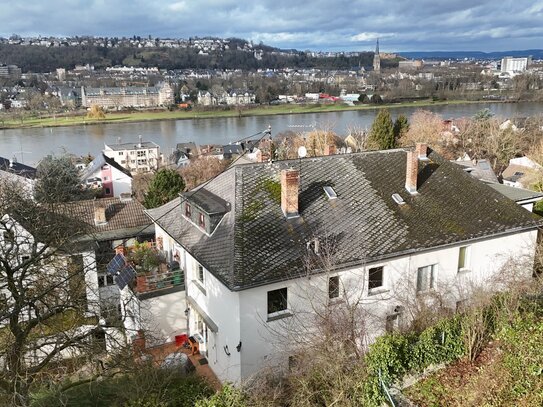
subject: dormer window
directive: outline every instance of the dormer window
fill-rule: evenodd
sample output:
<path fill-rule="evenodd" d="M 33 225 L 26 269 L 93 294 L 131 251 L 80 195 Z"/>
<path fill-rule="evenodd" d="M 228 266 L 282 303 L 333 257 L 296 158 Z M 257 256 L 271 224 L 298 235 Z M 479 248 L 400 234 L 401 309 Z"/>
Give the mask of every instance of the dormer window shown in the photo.
<path fill-rule="evenodd" d="M 190 219 L 191 217 L 191 207 L 187 202 L 185 205 L 185 216 Z"/>
<path fill-rule="evenodd" d="M 203 213 L 199 213 L 199 226 L 204 229 L 205 229 L 205 217 Z"/>

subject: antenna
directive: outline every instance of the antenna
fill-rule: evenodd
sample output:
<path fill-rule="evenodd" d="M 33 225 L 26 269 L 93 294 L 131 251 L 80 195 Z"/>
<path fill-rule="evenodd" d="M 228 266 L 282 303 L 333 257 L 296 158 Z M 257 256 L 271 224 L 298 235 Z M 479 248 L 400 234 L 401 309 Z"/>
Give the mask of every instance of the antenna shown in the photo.
<path fill-rule="evenodd" d="M 31 152 L 29 152 L 23 151 L 22 145 L 22 141 L 20 141 L 20 150 L 13 153 L 13 161 L 16 162 L 17 162 L 16 155 L 19 154 L 20 154 L 21 158 L 21 163 L 25 164 L 24 163 L 24 154 L 31 154 Z"/>

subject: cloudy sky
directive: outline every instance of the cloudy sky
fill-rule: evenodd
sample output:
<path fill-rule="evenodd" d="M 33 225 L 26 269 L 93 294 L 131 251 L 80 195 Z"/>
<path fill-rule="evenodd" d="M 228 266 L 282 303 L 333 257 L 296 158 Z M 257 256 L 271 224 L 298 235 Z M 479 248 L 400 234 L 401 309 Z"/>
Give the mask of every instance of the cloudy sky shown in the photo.
<path fill-rule="evenodd" d="M 35 35 L 83 35 L 177 37 L 201 36 L 238 37 L 283 48 L 295 48 L 301 50 L 371 50 L 378 36 L 383 51 L 467 50 L 498 51 L 543 48 L 543 0 L 348 0 L 33 0 L 0 0 L 0 36 L 7 37 L 14 33 L 24 36 Z"/>

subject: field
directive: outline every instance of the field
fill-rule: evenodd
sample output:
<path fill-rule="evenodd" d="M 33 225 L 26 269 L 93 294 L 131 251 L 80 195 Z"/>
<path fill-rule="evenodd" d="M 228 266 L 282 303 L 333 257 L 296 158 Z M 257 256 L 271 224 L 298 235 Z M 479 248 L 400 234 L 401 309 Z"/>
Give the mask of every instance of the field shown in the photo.
<path fill-rule="evenodd" d="M 175 110 L 171 111 L 166 110 L 123 113 L 107 113 L 105 119 L 88 119 L 85 114 L 72 116 L 25 116 L 20 114 L 16 117 L 0 116 L 0 129 L 68 126 L 123 122 L 140 122 L 156 120 L 179 120 L 230 117 L 267 116 L 273 115 L 296 114 L 330 112 L 356 110 L 373 110 L 386 107 L 391 109 L 401 107 L 425 107 L 439 105 L 477 103 L 466 101 L 436 101 L 426 100 L 422 101 L 408 102 L 393 104 L 350 106 L 339 104 L 292 105 L 262 106 L 250 108 L 223 110 L 211 110 L 207 111 L 195 109 L 190 111 Z"/>

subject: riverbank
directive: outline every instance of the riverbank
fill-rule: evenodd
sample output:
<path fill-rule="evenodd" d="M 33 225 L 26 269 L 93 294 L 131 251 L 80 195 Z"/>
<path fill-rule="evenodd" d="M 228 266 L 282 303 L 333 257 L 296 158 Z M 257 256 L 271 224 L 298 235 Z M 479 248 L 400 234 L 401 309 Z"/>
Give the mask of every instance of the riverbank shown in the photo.
<path fill-rule="evenodd" d="M 238 117 L 265 116 L 318 113 L 364 110 L 374 110 L 386 107 L 392 109 L 406 107 L 418 107 L 422 108 L 432 106 L 483 103 L 489 102 L 459 100 L 447 101 L 438 101 L 426 100 L 424 101 L 405 102 L 391 104 L 369 105 L 350 106 L 339 104 L 292 105 L 262 106 L 248 108 L 225 110 L 199 110 L 183 111 L 179 110 L 171 111 L 166 110 L 123 113 L 107 113 L 105 119 L 88 119 L 86 115 L 74 116 L 61 116 L 17 118 L 4 119 L 0 118 L 0 129 L 38 128 L 118 123 L 142 122 L 162 120 L 181 120 Z"/>

